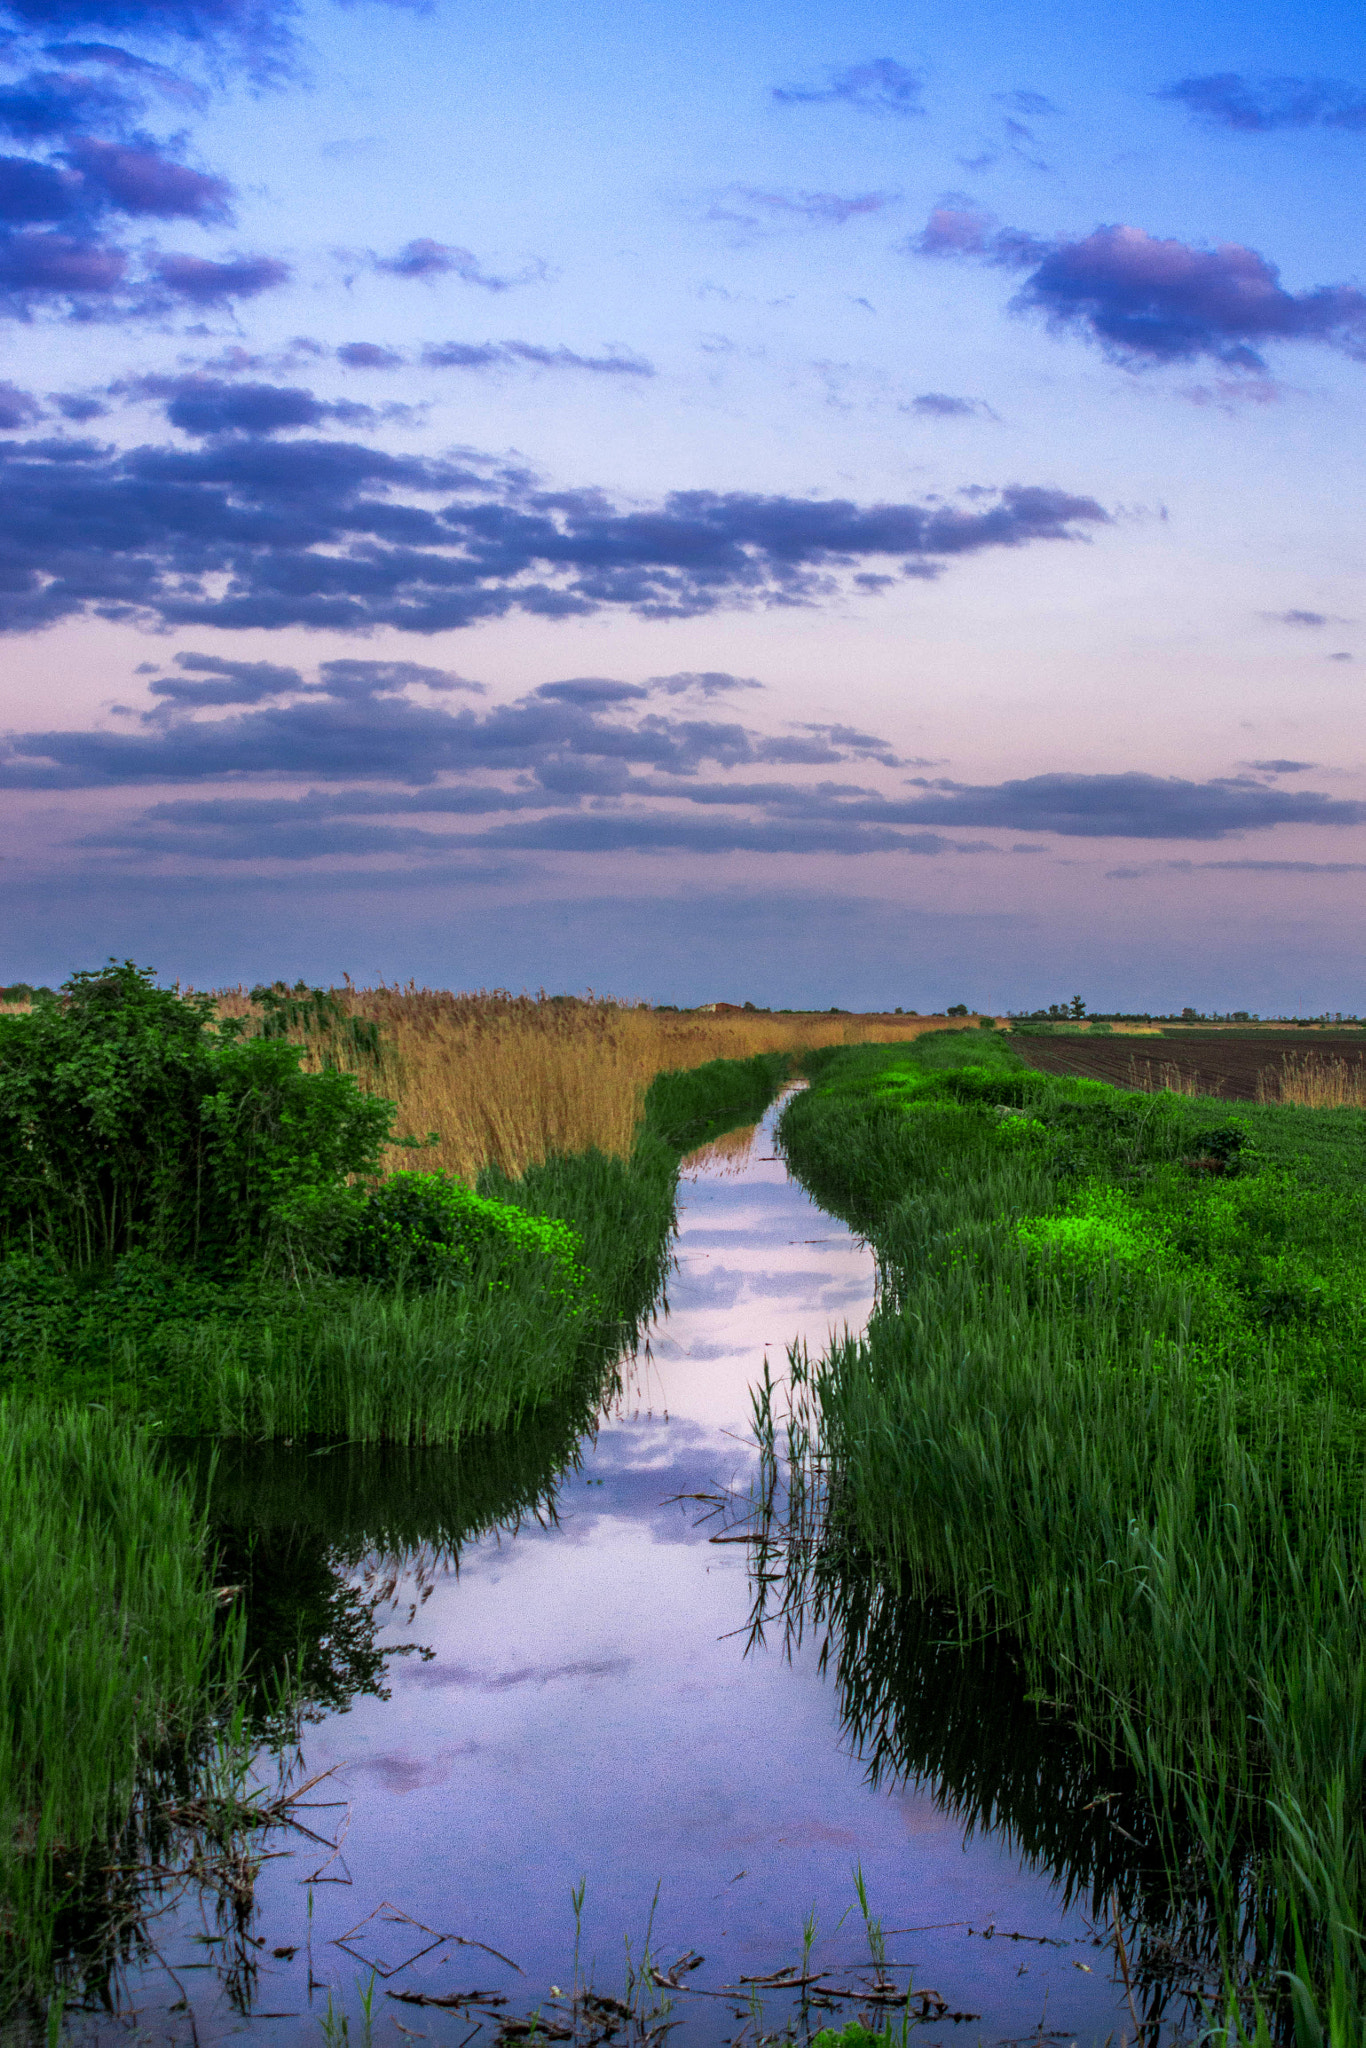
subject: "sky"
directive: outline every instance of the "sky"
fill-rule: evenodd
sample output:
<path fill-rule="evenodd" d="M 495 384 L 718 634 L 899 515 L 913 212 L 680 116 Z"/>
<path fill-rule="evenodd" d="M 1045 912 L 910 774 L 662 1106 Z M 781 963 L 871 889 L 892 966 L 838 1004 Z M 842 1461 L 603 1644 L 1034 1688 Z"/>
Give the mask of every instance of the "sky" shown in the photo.
<path fill-rule="evenodd" d="M 281 977 L 584 991 L 672 1003 L 1023 1010 L 1081 993 L 1093 1009 L 1366 1013 L 1366 760 L 1363 756 L 1366 32 L 1358 7 L 982 0 L 930 12 L 843 0 L 572 1 L 13 0 L 0 14 L 0 981 L 55 981 L 115 954 L 201 987 Z"/>

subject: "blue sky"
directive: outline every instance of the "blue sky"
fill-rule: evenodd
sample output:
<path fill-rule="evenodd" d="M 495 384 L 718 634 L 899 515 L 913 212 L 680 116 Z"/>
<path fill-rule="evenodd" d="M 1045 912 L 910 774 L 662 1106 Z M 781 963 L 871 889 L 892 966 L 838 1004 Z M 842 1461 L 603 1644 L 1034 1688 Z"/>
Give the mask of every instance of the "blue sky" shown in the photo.
<path fill-rule="evenodd" d="M 282 6 L 270 0 L 19 0 L 0 21 L 0 613 L 5 659 L 2 978 L 55 978 L 112 950 L 203 985 L 278 973 L 597 989 L 660 1000 L 1020 1008 L 1082 990 L 1094 1006 L 1362 1010 L 1366 792 L 1361 743 L 1363 258 L 1366 48 L 1349 9 L 1254 8 L 960 6 L 938 19 L 883 7 L 651 6 Z"/>

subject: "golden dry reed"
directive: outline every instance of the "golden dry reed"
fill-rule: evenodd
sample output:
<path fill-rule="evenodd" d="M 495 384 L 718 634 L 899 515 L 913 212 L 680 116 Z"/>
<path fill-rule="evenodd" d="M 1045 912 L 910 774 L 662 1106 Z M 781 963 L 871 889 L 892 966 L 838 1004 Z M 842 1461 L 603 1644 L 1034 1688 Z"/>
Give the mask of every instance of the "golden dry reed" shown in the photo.
<path fill-rule="evenodd" d="M 1312 1108 L 1366 1108 L 1366 1063 L 1308 1053 L 1286 1055 L 1278 1068 L 1262 1070 L 1258 1077 L 1257 1100 L 1266 1103 L 1283 1103 Z"/>
<path fill-rule="evenodd" d="M 973 1025 L 977 1019 L 913 1018 L 881 1015 L 670 1012 L 603 999 L 512 995 L 502 991 L 457 994 L 408 984 L 359 989 L 348 984 L 335 992 L 350 1015 L 377 1022 L 394 1055 L 393 1071 L 373 1085 L 398 1098 L 400 1135 L 438 1134 L 438 1144 L 420 1152 L 394 1149 L 385 1165 L 442 1168 L 470 1182 L 486 1163 L 516 1175 L 553 1153 L 574 1153 L 594 1147 L 621 1157 L 631 1152 L 645 1091 L 656 1072 L 775 1051 L 795 1054 L 829 1044 L 898 1041 L 956 1024 Z M 252 1009 L 244 990 L 219 992 L 220 1013 L 243 1016 Z"/>

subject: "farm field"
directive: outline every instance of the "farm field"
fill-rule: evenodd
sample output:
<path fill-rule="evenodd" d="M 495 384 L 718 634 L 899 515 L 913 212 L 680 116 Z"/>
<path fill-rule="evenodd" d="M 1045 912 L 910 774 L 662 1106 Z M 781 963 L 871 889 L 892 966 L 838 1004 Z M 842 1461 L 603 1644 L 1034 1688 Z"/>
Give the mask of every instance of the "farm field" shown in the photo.
<path fill-rule="evenodd" d="M 1183 1091 L 1245 1101 L 1282 1099 L 1282 1076 L 1341 1062 L 1366 1086 L 1366 1033 L 1274 1031 L 1262 1028 L 1252 1032 L 1199 1030 L 1187 1032 L 1165 1030 L 1160 1037 L 1012 1034 L 1011 1049 L 1029 1065 L 1044 1073 L 1094 1078 L 1125 1088 L 1159 1089 L 1181 1083 Z"/>

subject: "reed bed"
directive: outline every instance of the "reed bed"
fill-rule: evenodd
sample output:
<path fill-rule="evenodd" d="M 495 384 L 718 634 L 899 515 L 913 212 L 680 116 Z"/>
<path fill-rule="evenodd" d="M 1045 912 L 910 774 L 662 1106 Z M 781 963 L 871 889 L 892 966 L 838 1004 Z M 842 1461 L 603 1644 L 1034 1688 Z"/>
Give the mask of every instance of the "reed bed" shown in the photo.
<path fill-rule="evenodd" d="M 1278 1067 L 1258 1075 L 1257 1098 L 1258 1102 L 1286 1104 L 1310 1108 L 1366 1108 L 1366 1063 L 1311 1053 L 1301 1055 L 1287 1054 Z"/>
<path fill-rule="evenodd" d="M 391 1169 L 420 1162 L 472 1181 L 489 1164 L 515 1177 L 547 1158 L 597 1149 L 613 1157 L 630 1157 L 646 1090 L 657 1073 L 773 1053 L 797 1056 L 816 1047 L 909 1040 L 926 1031 L 945 1028 L 945 1019 L 853 1015 L 671 1012 L 604 999 L 513 995 L 500 991 L 459 994 L 407 984 L 358 989 L 348 984 L 333 992 L 349 1016 L 377 1023 L 392 1060 L 387 1072 L 362 1079 L 398 1100 L 398 1132 L 424 1140 L 434 1131 L 438 1141 L 420 1154 L 396 1149 L 386 1162 Z M 220 1015 L 245 1018 L 254 1014 L 249 995 L 241 989 L 218 992 Z M 343 1048 L 337 1056 L 343 1066 L 355 1064 Z"/>

